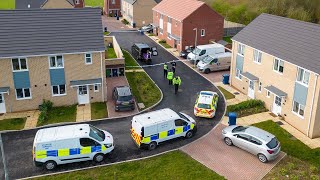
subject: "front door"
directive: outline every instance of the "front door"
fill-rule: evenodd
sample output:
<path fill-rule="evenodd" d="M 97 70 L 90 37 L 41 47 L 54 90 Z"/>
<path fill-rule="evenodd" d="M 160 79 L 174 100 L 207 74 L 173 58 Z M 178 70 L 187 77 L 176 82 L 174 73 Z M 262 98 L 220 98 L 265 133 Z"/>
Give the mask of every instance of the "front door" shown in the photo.
<path fill-rule="evenodd" d="M 174 40 L 174 48 L 177 48 L 177 40 Z"/>
<path fill-rule="evenodd" d="M 274 102 L 272 108 L 272 112 L 277 115 L 280 115 L 281 113 L 281 105 L 282 101 L 281 97 L 275 95 Z"/>
<path fill-rule="evenodd" d="M 84 86 L 78 86 L 78 104 L 88 104 L 89 102 L 89 97 L 88 86 L 86 85 Z"/>
<path fill-rule="evenodd" d="M 248 95 L 250 98 L 254 99 L 255 98 L 254 85 L 254 81 L 249 80 Z"/>
<path fill-rule="evenodd" d="M 6 113 L 5 101 L 4 100 L 4 95 L 0 93 L 0 114 L 5 113 Z"/>

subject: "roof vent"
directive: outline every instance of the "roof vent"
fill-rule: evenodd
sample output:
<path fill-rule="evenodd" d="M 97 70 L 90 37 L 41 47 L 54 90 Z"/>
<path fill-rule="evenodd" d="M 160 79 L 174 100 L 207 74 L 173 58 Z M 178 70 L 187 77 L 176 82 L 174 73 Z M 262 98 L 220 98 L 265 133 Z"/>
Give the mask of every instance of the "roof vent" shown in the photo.
<path fill-rule="evenodd" d="M 147 118 L 150 119 L 150 117 Z"/>
<path fill-rule="evenodd" d="M 84 129 L 80 128 L 80 131 Z"/>
<path fill-rule="evenodd" d="M 29 9 L 31 7 L 29 3 L 28 6 Z"/>

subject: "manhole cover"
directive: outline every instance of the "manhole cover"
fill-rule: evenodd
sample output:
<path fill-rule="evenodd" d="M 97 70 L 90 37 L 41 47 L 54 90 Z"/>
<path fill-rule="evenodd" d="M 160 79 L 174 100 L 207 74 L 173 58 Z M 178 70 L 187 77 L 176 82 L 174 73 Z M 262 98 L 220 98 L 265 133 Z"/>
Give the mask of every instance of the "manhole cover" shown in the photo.
<path fill-rule="evenodd" d="M 235 95 L 239 95 L 241 93 L 237 92 L 232 93 Z"/>
<path fill-rule="evenodd" d="M 285 125 L 280 121 L 275 122 L 279 125 Z"/>

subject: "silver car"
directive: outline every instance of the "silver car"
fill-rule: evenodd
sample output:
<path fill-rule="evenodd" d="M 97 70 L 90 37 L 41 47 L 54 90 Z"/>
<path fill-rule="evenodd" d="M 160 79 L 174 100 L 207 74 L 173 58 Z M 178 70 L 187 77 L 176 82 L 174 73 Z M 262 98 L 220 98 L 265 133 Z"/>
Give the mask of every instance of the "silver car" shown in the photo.
<path fill-rule="evenodd" d="M 226 127 L 222 131 L 222 136 L 225 143 L 230 146 L 234 145 L 253 154 L 257 156 L 260 161 L 264 163 L 276 159 L 280 152 L 281 147 L 279 142 L 275 136 L 261 129 L 251 126 L 241 126 L 234 125 Z"/>

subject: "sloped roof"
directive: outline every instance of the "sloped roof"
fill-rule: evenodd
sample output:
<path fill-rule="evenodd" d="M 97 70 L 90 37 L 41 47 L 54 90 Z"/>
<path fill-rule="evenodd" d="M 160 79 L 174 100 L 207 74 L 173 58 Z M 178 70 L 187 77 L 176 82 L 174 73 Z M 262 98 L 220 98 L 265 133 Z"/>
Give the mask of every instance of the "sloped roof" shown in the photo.
<path fill-rule="evenodd" d="M 123 0 L 130 4 L 133 4 L 137 1 L 139 0 Z M 159 3 L 163 0 L 153 0 L 157 3 Z M 147 1 L 145 0 L 140 0 L 143 1 Z"/>
<path fill-rule="evenodd" d="M 16 5 L 15 9 L 29 9 L 28 6 L 29 5 L 30 5 L 30 9 L 37 9 L 42 7 L 48 0 L 15 0 L 15 7 Z M 73 6 L 75 6 L 74 0 L 65 0 Z"/>
<path fill-rule="evenodd" d="M 155 11 L 160 12 L 160 13 L 173 18 L 180 21 L 184 20 L 186 18 L 199 8 L 205 4 L 204 2 L 196 0 L 162 0 L 162 1 L 152 9 Z"/>
<path fill-rule="evenodd" d="M 101 51 L 105 50 L 102 29 L 101 12 L 100 8 L 76 8 L 72 9 L 40 9 L 18 10 L 1 10 L 0 13 L 0 58 L 19 56 L 46 55 L 48 54 L 71 53 L 97 51 Z"/>
<path fill-rule="evenodd" d="M 277 16 L 268 14 L 261 14 L 247 26 L 235 36 L 231 39 L 242 43 L 289 62 L 317 73 L 320 73 L 320 25 Z"/>

